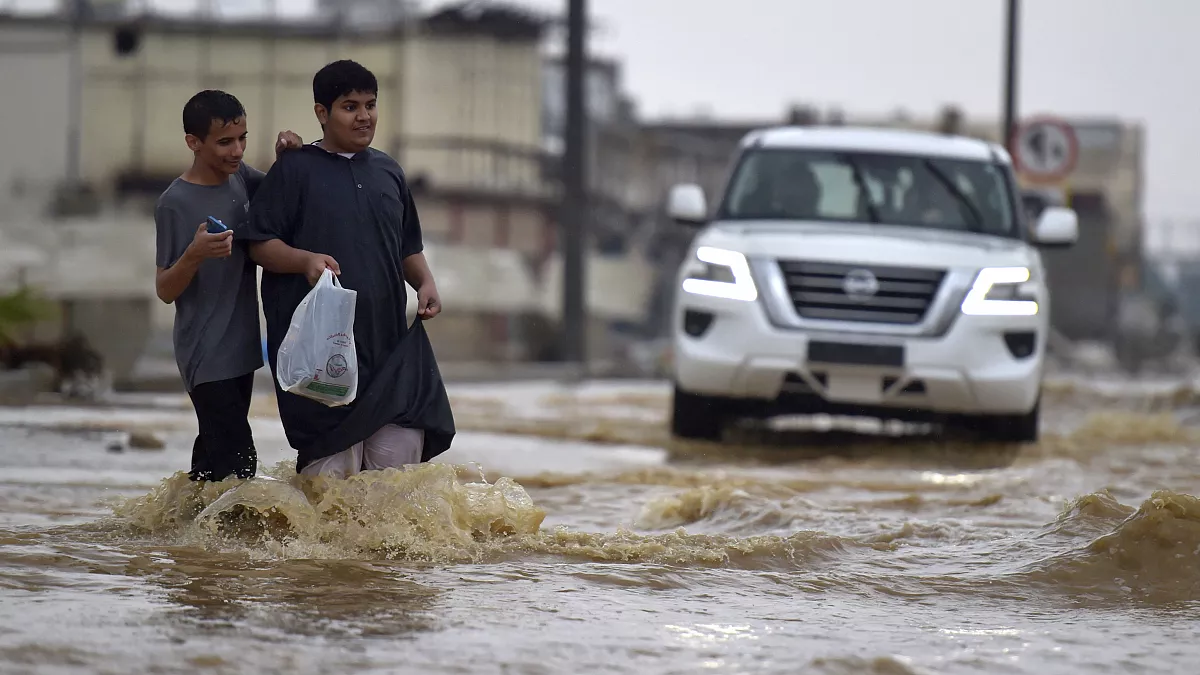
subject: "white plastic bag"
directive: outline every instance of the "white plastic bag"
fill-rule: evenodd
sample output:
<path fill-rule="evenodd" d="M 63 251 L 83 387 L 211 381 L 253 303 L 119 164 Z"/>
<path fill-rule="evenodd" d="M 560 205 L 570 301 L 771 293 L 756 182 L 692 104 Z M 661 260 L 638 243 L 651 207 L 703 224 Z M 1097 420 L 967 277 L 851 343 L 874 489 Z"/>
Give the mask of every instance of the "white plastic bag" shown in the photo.
<path fill-rule="evenodd" d="M 353 330 L 357 295 L 356 291 L 343 288 L 330 270 L 326 269 L 317 283 L 297 307 L 277 355 L 277 380 L 282 390 L 335 407 L 351 403 L 357 397 L 358 369 Z"/>

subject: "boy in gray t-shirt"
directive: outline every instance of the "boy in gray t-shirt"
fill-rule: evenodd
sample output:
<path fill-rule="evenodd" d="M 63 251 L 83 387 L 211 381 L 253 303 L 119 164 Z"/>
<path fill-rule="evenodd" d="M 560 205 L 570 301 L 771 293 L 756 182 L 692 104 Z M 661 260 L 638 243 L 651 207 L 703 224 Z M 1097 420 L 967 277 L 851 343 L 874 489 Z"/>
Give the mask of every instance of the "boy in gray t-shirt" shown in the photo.
<path fill-rule="evenodd" d="M 226 92 L 207 90 L 194 95 L 182 110 L 185 139 L 194 156 L 193 164 L 163 192 L 156 205 L 156 291 L 162 302 L 175 304 L 174 349 L 179 370 L 196 412 L 199 425 L 189 474 L 192 480 L 222 480 L 229 477 L 250 478 L 256 474 L 257 455 L 247 417 L 252 397 L 254 372 L 263 366 L 260 330 L 256 265 L 250 259 L 243 244 L 234 241 L 247 216 L 250 201 L 264 174 L 242 163 L 247 137 L 245 109 L 236 98 Z M 276 145 L 276 153 L 303 144 L 294 133 L 281 132 Z M 207 219 L 213 216 L 230 229 L 217 234 L 209 233 Z"/>

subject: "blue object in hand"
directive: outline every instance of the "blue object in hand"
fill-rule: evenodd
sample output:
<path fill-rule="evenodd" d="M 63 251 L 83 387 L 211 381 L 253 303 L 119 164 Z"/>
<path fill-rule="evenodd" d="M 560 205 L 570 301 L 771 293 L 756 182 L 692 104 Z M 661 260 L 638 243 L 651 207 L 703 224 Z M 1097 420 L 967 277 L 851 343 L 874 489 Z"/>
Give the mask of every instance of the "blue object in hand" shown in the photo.
<path fill-rule="evenodd" d="M 207 219 L 208 224 L 207 231 L 210 234 L 219 234 L 228 230 L 228 227 L 217 218 L 210 216 Z"/>

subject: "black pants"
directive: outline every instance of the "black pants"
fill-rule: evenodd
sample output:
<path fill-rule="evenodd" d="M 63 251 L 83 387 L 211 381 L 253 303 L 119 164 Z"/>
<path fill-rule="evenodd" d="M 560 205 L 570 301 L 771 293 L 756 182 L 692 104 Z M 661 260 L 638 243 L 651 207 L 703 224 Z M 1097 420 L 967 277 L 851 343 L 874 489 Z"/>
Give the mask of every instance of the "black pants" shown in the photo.
<path fill-rule="evenodd" d="M 254 477 L 257 466 L 257 454 L 248 420 L 248 415 L 253 391 L 254 375 L 251 373 L 238 378 L 196 385 L 190 395 L 199 423 L 199 433 L 194 443 L 190 476 L 193 481 L 219 481 L 232 476 L 244 479 Z"/>

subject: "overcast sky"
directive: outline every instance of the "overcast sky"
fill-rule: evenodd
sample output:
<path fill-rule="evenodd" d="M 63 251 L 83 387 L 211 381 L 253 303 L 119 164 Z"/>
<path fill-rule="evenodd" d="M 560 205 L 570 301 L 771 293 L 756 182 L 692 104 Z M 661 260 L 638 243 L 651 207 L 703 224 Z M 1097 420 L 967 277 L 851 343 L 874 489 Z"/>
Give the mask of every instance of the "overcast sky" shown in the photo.
<path fill-rule="evenodd" d="M 703 109 L 713 115 L 776 119 L 792 100 L 839 106 L 851 113 L 885 113 L 901 107 L 919 114 L 934 114 L 943 103 L 957 103 L 974 117 L 1000 117 L 1005 0 L 590 0 L 591 11 L 602 32 L 593 40 L 596 51 L 623 60 L 627 87 L 645 116 L 689 115 Z M 1146 212 L 1151 218 L 1200 216 L 1193 194 L 1200 139 L 1192 125 L 1200 112 L 1200 89 L 1196 85 L 1200 56 L 1200 0 L 1023 0 L 1019 112 L 1125 118 L 1145 123 L 1148 139 Z M 566 0 L 515 0 L 522 4 L 556 11 L 565 9 Z M 278 0 L 291 13 L 310 9 L 313 0 Z M 217 0 L 221 6 L 266 6 L 266 0 Z M 189 5 L 199 0 L 153 0 L 160 4 Z M 442 3 L 424 0 L 426 7 Z"/>

